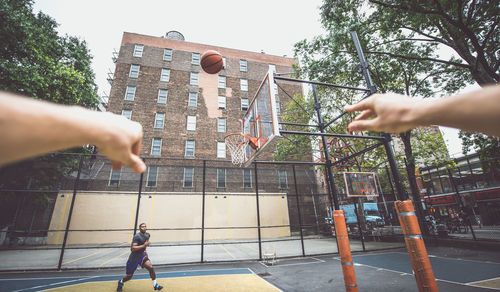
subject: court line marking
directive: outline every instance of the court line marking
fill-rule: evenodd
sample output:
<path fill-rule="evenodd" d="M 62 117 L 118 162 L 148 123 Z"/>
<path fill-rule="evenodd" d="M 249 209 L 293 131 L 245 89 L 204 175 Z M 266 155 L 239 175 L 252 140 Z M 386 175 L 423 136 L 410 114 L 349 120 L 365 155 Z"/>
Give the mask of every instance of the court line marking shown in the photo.
<path fill-rule="evenodd" d="M 191 271 L 173 272 L 163 272 L 172 274 L 177 273 L 190 273 L 195 272 L 218 271 L 229 271 L 242 270 L 246 270 L 247 273 L 243 274 L 220 274 L 198 275 L 193 275 L 185 276 L 171 277 L 171 278 L 194 277 L 214 276 L 227 275 L 245 275 L 254 274 L 252 270 L 249 268 L 238 268 L 234 269 L 224 269 L 202 270 Z M 58 288 L 64 288 L 78 285 L 87 283 L 108 282 L 112 282 L 116 280 L 103 280 L 101 281 L 91 281 L 69 285 L 64 286 L 60 287 L 55 287 Z M 148 276 L 148 277 L 137 279 L 140 280 L 145 280 L 149 279 L 149 273 L 145 274 L 140 274 L 144 276 Z M 55 283 L 51 285 L 54 285 L 63 283 L 65 282 L 60 282 L 62 283 Z M 108 277 L 106 276 L 93 276 L 96 277 Z M 27 288 L 30 289 L 34 289 L 38 287 L 33 287 L 31 288 Z M 274 285 L 265 281 L 272 286 L 274 286 Z M 284 292 L 283 291 L 277 288 L 280 292 Z M 16 290 L 11 292 L 20 292 Z M 257 278 L 261 278 L 263 280 L 262 278 L 257 275 Z M 43 290 L 39 290 L 42 291 L 47 291 L 47 289 Z M 39 287 L 41 287 L 48 286 L 46 285 L 42 286 Z M 157 273 L 157 279 L 158 277 L 159 273 L 158 275 Z M 24 290 L 19 290 L 22 291 L 26 291 Z"/>
<path fill-rule="evenodd" d="M 208 269 L 192 270 L 188 270 L 169 272 L 158 272 L 156 273 L 157 277 L 160 275 L 164 274 L 181 273 L 202 272 L 213 271 L 232 271 L 247 270 L 251 272 L 252 272 L 250 268 L 235 268 L 229 269 L 225 268 L 221 268 L 219 269 Z M 41 279 L 45 280 L 52 279 L 75 278 L 76 278 L 76 276 L 70 277 L 72 276 L 65 276 L 63 277 L 49 277 L 35 278 L 37 277 L 26 278 L 0 279 L 0 281 L 9 280 L 7 281 L 32 280 L 41 280 Z M 95 277 L 119 277 L 124 275 L 122 274 L 110 274 L 110 275 L 88 276 L 87 275 L 88 278 Z M 136 273 L 133 275 L 145 275 L 149 276 L 149 272 L 145 272 L 141 273 Z M 54 270 L 49 272 L 54 273 Z"/>
<path fill-rule="evenodd" d="M 286 264 L 272 265 L 268 266 L 266 265 L 261 261 L 258 262 L 268 268 L 275 267 L 293 266 L 298 265 L 316 264 L 325 262 L 325 261 L 317 259 L 313 257 L 307 257 L 302 259 L 311 259 L 315 260 L 315 262 L 299 263 Z"/>
<path fill-rule="evenodd" d="M 485 261 L 475 260 L 465 259 L 461 258 L 447 257 L 434 255 L 428 254 L 428 257 L 436 258 L 449 259 L 453 260 L 466 261 L 478 263 L 482 264 L 486 263 L 491 264 L 496 264 L 500 265 L 500 262 Z M 408 254 L 407 252 L 389 252 L 391 253 Z M 388 253 L 383 253 L 386 254 Z"/>
<path fill-rule="evenodd" d="M 85 256 L 71 260 L 67 261 L 68 262 L 63 262 L 62 265 L 64 265 L 87 258 L 93 255 L 101 253 L 107 251 L 109 251 L 110 248 L 102 248 L 102 250 L 99 250 L 95 252 Z M 129 243 L 122 243 L 117 246 L 122 246 Z"/>
<path fill-rule="evenodd" d="M 258 250 L 246 244 L 240 244 L 243 246 L 247 247 L 247 248 L 252 250 L 253 251 L 258 252 Z"/>
<path fill-rule="evenodd" d="M 112 258 L 100 264 L 100 266 L 104 266 L 103 265 L 108 263 L 117 258 L 121 257 L 126 254 L 131 252 L 127 250 L 127 251 L 124 252 L 119 255 Z"/>
<path fill-rule="evenodd" d="M 63 210 L 63 213 L 61 217 L 60 223 L 58 229 L 61 230 L 65 216 L 66 212 L 66 209 L 69 197 L 70 193 L 66 194 L 66 198 Z M 59 240 L 61 231 L 58 231 L 57 233 L 56 244 L 59 244 Z"/>
<path fill-rule="evenodd" d="M 500 279 L 500 277 L 494 277 L 496 278 L 492 278 L 484 280 L 469 282 L 466 284 L 473 284 L 471 285 L 475 284 L 482 283 L 480 282 L 495 280 Z"/>
<path fill-rule="evenodd" d="M 414 274 L 410 274 L 403 272 L 389 269 L 377 267 L 365 264 L 355 263 L 356 266 L 362 266 L 371 268 L 379 270 L 391 272 L 399 274 L 402 276 L 406 275 L 414 277 Z M 436 278 L 434 279 L 437 281 L 438 281 L 450 283 L 464 286 L 477 287 L 488 289 L 496 289 L 494 288 L 485 287 L 470 285 L 467 283 L 463 283 L 447 280 Z M 340 258 L 338 258 L 336 259 L 340 261 Z"/>
<path fill-rule="evenodd" d="M 219 244 L 216 245 L 222 249 L 234 259 L 235 259 L 237 258 L 226 249 L 226 248 Z"/>
<path fill-rule="evenodd" d="M 91 277 L 86 277 L 78 279 L 66 281 L 54 283 L 49 284 L 45 285 L 41 285 L 33 287 L 21 289 L 13 291 L 12 292 L 28 291 L 30 290 L 42 288 L 52 286 L 73 282 L 85 280 L 98 277 L 100 276 L 89 276 Z M 39 291 L 45 291 L 48 289 L 43 289 L 45 290 L 36 290 Z"/>
<path fill-rule="evenodd" d="M 270 282 L 266 280 L 254 272 L 252 269 L 248 268 L 252 273 L 253 274 L 263 281 L 270 285 L 278 290 L 278 291 L 283 292 L 283 290 L 277 287 L 277 286 Z"/>
<path fill-rule="evenodd" d="M 81 260 L 82 259 L 84 259 L 97 254 L 104 252 L 106 250 L 100 250 L 98 251 L 97 251 L 93 253 L 89 254 L 85 256 L 80 257 L 72 260 L 67 261 L 62 263 L 62 265 L 64 265 Z M 56 267 L 58 267 L 57 264 Z"/>

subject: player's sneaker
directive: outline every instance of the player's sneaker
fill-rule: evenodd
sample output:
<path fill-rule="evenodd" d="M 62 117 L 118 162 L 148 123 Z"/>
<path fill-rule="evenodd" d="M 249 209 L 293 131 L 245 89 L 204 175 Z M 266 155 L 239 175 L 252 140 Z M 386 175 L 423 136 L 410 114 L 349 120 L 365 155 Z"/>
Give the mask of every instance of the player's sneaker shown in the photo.
<path fill-rule="evenodd" d="M 157 283 L 154 287 L 154 290 L 162 290 L 163 288 L 163 286 L 161 286 L 158 284 Z"/>
<path fill-rule="evenodd" d="M 118 285 L 116 291 L 122 291 L 123 285 L 123 284 L 120 279 L 118 282 Z"/>

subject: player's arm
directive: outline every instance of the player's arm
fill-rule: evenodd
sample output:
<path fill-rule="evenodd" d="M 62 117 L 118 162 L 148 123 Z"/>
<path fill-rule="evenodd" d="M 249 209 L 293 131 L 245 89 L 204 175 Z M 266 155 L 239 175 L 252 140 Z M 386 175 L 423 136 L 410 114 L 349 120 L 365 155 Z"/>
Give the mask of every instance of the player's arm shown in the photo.
<path fill-rule="evenodd" d="M 133 242 L 131 247 L 131 251 L 133 252 L 138 251 L 144 249 L 150 245 L 150 241 L 149 240 L 147 241 L 142 245 L 140 245 L 136 242 Z"/>
<path fill-rule="evenodd" d="M 438 125 L 458 128 L 466 131 L 479 132 L 500 137 L 500 85 L 484 87 L 480 90 L 464 94 L 442 98 L 435 100 L 417 100 L 397 94 L 375 94 L 355 105 L 346 106 L 345 110 L 349 112 L 356 111 L 362 112 L 349 126 L 349 130 L 354 131 L 368 130 L 398 133 L 420 126 Z"/>
<path fill-rule="evenodd" d="M 147 168 L 138 156 L 142 139 L 142 127 L 139 123 L 131 121 L 121 116 L 108 113 L 92 111 L 76 106 L 69 106 L 59 105 L 18 96 L 10 93 L 0 91 L 0 165 L 39 155 L 45 153 L 89 144 L 98 146 L 100 152 L 110 158 L 113 162 L 113 169 L 117 170 L 121 168 L 122 163 L 136 172 L 142 172 Z"/>
<path fill-rule="evenodd" d="M 418 115 L 422 117 L 420 123 L 424 125 L 434 124 L 457 128 L 471 132 L 481 132 L 493 136 L 500 137 L 500 84 L 493 86 L 487 86 L 480 90 L 451 97 L 439 99 L 434 101 L 422 101 L 423 106 L 419 109 Z"/>

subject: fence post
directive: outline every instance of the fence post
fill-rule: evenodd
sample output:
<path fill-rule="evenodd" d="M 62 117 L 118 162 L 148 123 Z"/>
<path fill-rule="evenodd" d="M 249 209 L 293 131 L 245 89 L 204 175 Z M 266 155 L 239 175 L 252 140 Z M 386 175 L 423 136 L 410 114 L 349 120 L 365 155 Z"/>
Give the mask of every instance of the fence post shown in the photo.
<path fill-rule="evenodd" d="M 134 235 L 135 235 L 137 230 L 138 218 L 140 206 L 141 195 L 142 191 L 142 187 L 144 172 L 140 174 L 140 180 L 139 185 L 138 198 L 137 203 L 135 220 L 134 231 Z M 143 160 L 144 162 L 144 159 Z"/>
<path fill-rule="evenodd" d="M 405 201 L 396 201 L 395 206 L 403 233 L 410 258 L 415 277 L 419 291 L 427 291 L 431 292 L 438 291 L 438 289 L 427 252 L 413 204 L 409 199 Z"/>
<path fill-rule="evenodd" d="M 78 183 L 80 179 L 81 171 L 83 163 L 84 154 L 81 154 L 80 157 L 78 169 L 77 176 L 74 183 L 73 191 L 73 195 L 71 203 L 67 222 L 62 246 L 57 269 L 60 271 L 61 270 L 66 244 L 70 225 L 76 197 L 78 185 Z"/>
<path fill-rule="evenodd" d="M 456 198 L 461 208 L 465 213 L 465 209 L 462 201 L 460 195 L 459 191 L 453 179 L 453 177 L 450 169 L 448 169 L 448 173 L 451 185 L 456 194 Z M 471 233 L 473 237 L 473 240 L 477 240 L 474 232 L 470 218 L 467 218 L 468 223 L 470 230 L 471 228 Z M 470 213 L 469 216 L 467 217 L 470 217 Z"/>
<path fill-rule="evenodd" d="M 296 201 L 298 214 L 299 226 L 300 235 L 301 241 L 302 251 L 302 255 L 305 256 L 305 252 L 303 235 L 302 228 L 302 222 L 300 208 L 299 200 L 298 196 L 299 196 L 297 184 L 296 174 L 296 170 L 295 165 L 292 165 L 294 179 L 294 183 L 296 196 Z"/>
<path fill-rule="evenodd" d="M 203 160 L 203 174 L 202 181 L 203 185 L 202 186 L 202 220 L 201 239 L 201 263 L 203 263 L 204 257 L 204 241 L 205 221 L 205 202 L 206 196 L 205 198 L 206 184 L 206 160 Z"/>
<path fill-rule="evenodd" d="M 256 198 L 257 218 L 258 235 L 259 255 L 259 260 L 262 260 L 262 250 L 261 231 L 260 216 L 259 199 L 259 195 L 258 176 L 258 172 L 257 163 L 254 162 L 255 178 Z"/>

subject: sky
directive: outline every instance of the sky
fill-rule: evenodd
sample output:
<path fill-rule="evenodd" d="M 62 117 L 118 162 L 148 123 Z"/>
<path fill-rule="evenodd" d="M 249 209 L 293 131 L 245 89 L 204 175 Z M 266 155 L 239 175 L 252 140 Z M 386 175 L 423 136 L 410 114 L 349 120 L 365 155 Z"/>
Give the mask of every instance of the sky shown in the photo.
<path fill-rule="evenodd" d="M 59 25 L 58 30 L 61 35 L 68 34 L 85 40 L 93 58 L 93 65 L 100 96 L 109 96 L 110 86 L 106 79 L 108 72 L 114 72 L 114 64 L 111 58 L 114 51 L 119 52 L 123 31 L 161 37 L 171 30 L 181 31 L 186 41 L 257 52 L 263 51 L 268 54 L 293 57 L 293 45 L 304 39 L 311 40 L 315 36 L 325 33 L 320 22 L 320 8 L 322 0 L 293 1 L 285 0 L 255 0 L 249 1 L 227 0 L 196 1 L 192 0 L 162 0 L 147 0 L 141 1 L 117 0 L 35 0 L 34 11 L 41 11 L 55 19 Z M 455 129 L 441 128 L 448 146 L 449 152 L 453 155 L 461 153 L 461 142 Z"/>

